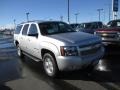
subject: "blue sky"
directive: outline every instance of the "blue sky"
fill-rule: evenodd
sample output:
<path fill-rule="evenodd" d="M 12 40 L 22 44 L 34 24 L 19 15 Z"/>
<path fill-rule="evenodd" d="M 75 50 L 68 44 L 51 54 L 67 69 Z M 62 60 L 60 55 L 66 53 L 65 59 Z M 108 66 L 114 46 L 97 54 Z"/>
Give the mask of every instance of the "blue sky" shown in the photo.
<path fill-rule="evenodd" d="M 67 0 L 0 0 L 0 26 L 7 25 L 12 25 L 15 18 L 17 24 L 22 22 L 25 21 L 26 21 L 26 13 L 29 12 L 29 19 L 32 20 L 51 20 L 49 19 L 56 20 L 60 20 L 60 16 L 63 16 L 63 21 L 67 22 Z M 102 8 L 105 10 L 103 11 L 101 13 L 101 20 L 104 22 L 108 22 L 108 12 L 109 4 L 111 5 L 112 0 L 70 0 L 70 22 L 73 23 L 75 22 L 75 13 L 79 13 L 78 17 L 78 21 L 79 23 L 83 22 L 92 21 L 97 21 L 98 19 L 98 13 L 97 9 Z M 120 14 L 118 14 L 118 18 L 120 18 Z M 120 8 L 120 3 L 119 6 Z M 105 11 L 105 14 L 104 12 Z"/>

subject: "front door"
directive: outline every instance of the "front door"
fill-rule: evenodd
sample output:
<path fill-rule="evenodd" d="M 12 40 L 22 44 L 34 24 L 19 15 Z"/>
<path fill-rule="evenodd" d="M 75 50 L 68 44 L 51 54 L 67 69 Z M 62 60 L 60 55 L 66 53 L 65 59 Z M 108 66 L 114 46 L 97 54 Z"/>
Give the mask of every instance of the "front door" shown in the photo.
<path fill-rule="evenodd" d="M 27 45 L 29 49 L 29 54 L 31 54 L 31 55 L 36 57 L 39 58 L 40 54 L 39 45 L 38 34 L 39 36 L 38 32 L 38 28 L 37 30 L 36 24 L 31 24 L 30 28 L 28 32 L 28 41 Z"/>

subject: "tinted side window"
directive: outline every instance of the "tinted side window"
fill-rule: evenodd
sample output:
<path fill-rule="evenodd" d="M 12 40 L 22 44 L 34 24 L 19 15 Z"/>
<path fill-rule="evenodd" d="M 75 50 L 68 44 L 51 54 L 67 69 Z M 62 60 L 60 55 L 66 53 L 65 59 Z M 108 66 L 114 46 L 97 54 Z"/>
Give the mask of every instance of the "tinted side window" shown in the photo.
<path fill-rule="evenodd" d="M 98 28 L 103 28 L 103 23 L 102 22 L 98 22 Z"/>
<path fill-rule="evenodd" d="M 23 35 L 27 35 L 27 32 L 29 24 L 26 24 L 23 29 L 22 33 Z"/>
<path fill-rule="evenodd" d="M 35 24 L 32 24 L 29 30 L 28 34 L 38 34 L 38 32 L 37 28 Z"/>
<path fill-rule="evenodd" d="M 21 24 L 19 27 L 18 25 L 15 31 L 15 34 L 19 34 L 21 30 L 22 26 Z"/>
<path fill-rule="evenodd" d="M 109 28 L 110 27 L 111 27 L 112 22 L 111 21 L 107 23 L 109 24 L 107 24 Z"/>
<path fill-rule="evenodd" d="M 117 26 L 117 22 L 112 22 L 111 25 L 111 27 L 116 27 Z"/>

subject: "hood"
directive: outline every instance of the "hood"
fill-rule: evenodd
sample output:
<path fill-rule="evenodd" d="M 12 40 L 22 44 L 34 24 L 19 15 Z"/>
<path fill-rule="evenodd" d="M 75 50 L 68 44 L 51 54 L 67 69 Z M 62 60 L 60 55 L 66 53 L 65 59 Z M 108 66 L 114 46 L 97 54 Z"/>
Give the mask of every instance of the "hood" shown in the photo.
<path fill-rule="evenodd" d="M 82 32 L 74 32 L 70 33 L 63 33 L 55 35 L 52 35 L 48 36 L 48 37 L 61 41 L 65 43 L 70 43 L 75 44 L 88 41 L 93 41 L 91 40 L 97 41 L 95 40 L 99 41 L 99 37 L 98 37 L 94 35 Z"/>
<path fill-rule="evenodd" d="M 111 32 L 115 31 L 116 32 L 120 32 L 120 27 L 113 27 L 111 28 L 107 28 L 97 29 L 96 32 L 101 32 L 103 31 L 108 32 L 106 31 L 110 32 L 111 30 Z"/>

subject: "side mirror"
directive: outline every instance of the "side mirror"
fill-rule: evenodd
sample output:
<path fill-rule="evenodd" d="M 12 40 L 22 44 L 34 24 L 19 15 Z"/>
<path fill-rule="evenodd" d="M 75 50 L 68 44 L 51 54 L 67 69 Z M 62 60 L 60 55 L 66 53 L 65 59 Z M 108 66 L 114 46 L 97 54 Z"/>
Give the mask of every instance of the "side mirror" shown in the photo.
<path fill-rule="evenodd" d="M 28 36 L 32 36 L 37 38 L 38 37 L 38 33 L 34 34 L 28 34 Z"/>

